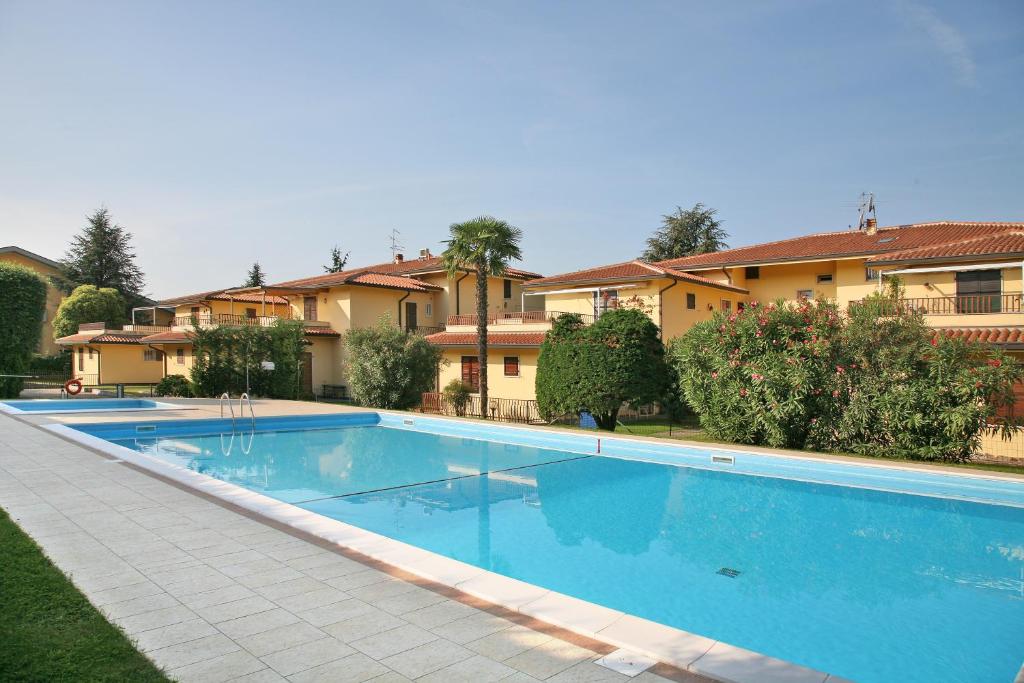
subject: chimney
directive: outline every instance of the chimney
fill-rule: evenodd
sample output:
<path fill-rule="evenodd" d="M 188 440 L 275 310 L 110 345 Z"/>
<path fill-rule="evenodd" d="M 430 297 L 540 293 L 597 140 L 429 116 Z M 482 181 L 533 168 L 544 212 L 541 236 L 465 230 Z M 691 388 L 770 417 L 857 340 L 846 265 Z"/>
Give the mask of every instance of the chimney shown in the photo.
<path fill-rule="evenodd" d="M 396 253 L 394 256 L 394 262 L 397 264 L 403 263 L 404 259 L 404 255 L 400 253 Z"/>
<path fill-rule="evenodd" d="M 432 255 L 429 249 L 430 248 L 420 249 L 420 259 L 428 259 L 432 257 Z"/>
<path fill-rule="evenodd" d="M 877 233 L 877 218 L 867 218 L 866 221 L 865 230 L 867 235 L 873 235 Z"/>

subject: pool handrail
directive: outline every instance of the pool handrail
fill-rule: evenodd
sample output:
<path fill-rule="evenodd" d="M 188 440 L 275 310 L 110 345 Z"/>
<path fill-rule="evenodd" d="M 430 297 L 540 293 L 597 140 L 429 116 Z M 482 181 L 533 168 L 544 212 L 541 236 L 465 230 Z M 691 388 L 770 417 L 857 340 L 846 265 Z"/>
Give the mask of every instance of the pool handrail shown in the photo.
<path fill-rule="evenodd" d="M 256 424 L 255 416 L 252 402 L 247 392 L 244 392 L 239 399 L 239 409 L 240 417 L 244 416 L 243 407 L 243 402 L 248 405 L 250 412 L 252 424 L 252 429 L 255 430 Z"/>
<path fill-rule="evenodd" d="M 226 401 L 231 415 L 232 429 L 234 432 L 235 424 L 235 414 L 231 400 L 230 394 L 228 392 L 224 392 L 219 398 L 220 416 L 222 418 L 224 417 L 223 410 L 225 402 Z"/>

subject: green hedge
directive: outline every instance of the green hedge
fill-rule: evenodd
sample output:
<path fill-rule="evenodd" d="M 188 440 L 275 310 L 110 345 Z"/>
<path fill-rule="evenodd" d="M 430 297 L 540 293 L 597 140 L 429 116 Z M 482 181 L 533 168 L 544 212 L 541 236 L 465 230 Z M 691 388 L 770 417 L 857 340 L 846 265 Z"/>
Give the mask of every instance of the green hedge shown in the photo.
<path fill-rule="evenodd" d="M 294 399 L 298 397 L 302 354 L 307 347 L 302 322 L 279 320 L 272 326 L 223 326 L 205 329 L 197 326 L 192 336 L 195 362 L 191 372 L 192 390 L 199 397 L 216 397 L 225 392 L 236 394 L 246 391 L 246 370 L 248 369 L 250 394 L 269 398 Z M 260 364 L 265 361 L 274 362 L 275 370 L 263 370 Z"/>
<path fill-rule="evenodd" d="M 45 280 L 33 271 L 22 266 L 0 262 L 0 361 L 0 374 L 26 374 L 39 342 L 47 292 Z M 23 381 L 19 379 L 0 379 L 0 398 L 16 398 L 22 389 Z"/>

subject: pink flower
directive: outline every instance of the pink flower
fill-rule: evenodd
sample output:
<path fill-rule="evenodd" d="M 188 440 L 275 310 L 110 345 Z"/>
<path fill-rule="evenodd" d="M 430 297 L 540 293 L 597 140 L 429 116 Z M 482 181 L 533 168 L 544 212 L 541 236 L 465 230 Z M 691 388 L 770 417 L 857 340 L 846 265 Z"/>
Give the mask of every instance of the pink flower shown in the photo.
<path fill-rule="evenodd" d="M 718 373 L 714 371 L 710 373 L 712 374 L 711 375 L 712 379 L 717 379 L 718 377 Z"/>
<path fill-rule="evenodd" d="M 751 375 L 752 380 L 759 381 L 765 379 L 762 375 L 755 373 Z"/>
<path fill-rule="evenodd" d="M 739 395 L 742 397 L 746 397 L 748 393 L 747 389 L 742 387 L 739 391 Z"/>
<path fill-rule="evenodd" d="M 843 374 L 844 372 L 844 368 L 841 366 L 836 366 L 836 373 L 839 374 Z"/>

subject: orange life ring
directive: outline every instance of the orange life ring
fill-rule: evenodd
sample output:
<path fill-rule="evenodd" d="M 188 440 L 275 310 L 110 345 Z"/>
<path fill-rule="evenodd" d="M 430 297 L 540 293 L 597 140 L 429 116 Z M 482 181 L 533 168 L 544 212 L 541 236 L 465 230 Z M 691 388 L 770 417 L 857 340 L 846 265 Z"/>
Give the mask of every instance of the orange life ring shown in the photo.
<path fill-rule="evenodd" d="M 64 388 L 68 395 L 76 395 L 80 393 L 83 388 L 83 382 L 79 379 L 70 379 L 64 384 Z"/>

